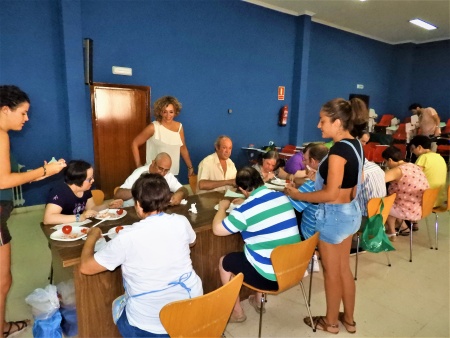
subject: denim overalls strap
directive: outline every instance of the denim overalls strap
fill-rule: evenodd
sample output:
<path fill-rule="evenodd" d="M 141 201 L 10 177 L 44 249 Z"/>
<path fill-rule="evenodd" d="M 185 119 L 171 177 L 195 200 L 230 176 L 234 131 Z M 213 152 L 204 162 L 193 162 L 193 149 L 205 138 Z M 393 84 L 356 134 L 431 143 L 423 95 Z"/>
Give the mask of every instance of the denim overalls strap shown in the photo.
<path fill-rule="evenodd" d="M 320 174 L 320 167 L 323 162 L 328 158 L 328 153 L 320 162 L 317 169 L 316 174 L 314 185 L 316 191 L 322 190 L 323 186 L 324 179 Z"/>

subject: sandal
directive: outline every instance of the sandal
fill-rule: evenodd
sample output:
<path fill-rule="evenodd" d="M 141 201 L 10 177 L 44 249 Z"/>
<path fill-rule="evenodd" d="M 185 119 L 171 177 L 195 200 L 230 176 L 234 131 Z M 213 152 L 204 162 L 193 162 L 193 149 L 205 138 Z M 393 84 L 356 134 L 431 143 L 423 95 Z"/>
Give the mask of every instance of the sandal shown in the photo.
<path fill-rule="evenodd" d="M 3 332 L 3 337 L 5 338 L 12 337 L 18 334 L 28 327 L 31 323 L 31 321 L 27 319 L 28 320 L 17 321 L 13 321 L 6 323 L 9 324 L 9 328 L 8 330 Z M 15 330 L 11 332 L 14 326 Z"/>
<path fill-rule="evenodd" d="M 231 323 L 240 323 L 244 322 L 247 318 L 245 314 L 241 314 L 243 315 L 239 317 L 234 315 L 234 313 L 232 313 L 230 317 L 228 322 Z"/>
<path fill-rule="evenodd" d="M 410 229 L 408 228 L 404 228 L 406 229 L 400 229 L 399 231 L 399 235 L 404 236 L 409 236 L 410 234 Z"/>
<path fill-rule="evenodd" d="M 324 316 L 313 316 L 312 319 L 313 323 L 311 323 L 311 321 L 310 317 L 305 317 L 303 321 L 307 325 L 315 329 L 331 333 L 332 334 L 338 334 L 339 332 L 339 325 L 337 324 L 328 324 L 326 321 Z M 328 330 L 331 328 L 332 329 L 337 329 L 337 331 L 332 331 Z"/>
<path fill-rule="evenodd" d="M 248 298 L 249 303 L 255 310 L 258 314 L 261 312 L 261 308 L 257 303 L 255 295 L 250 295 Z M 266 309 L 264 307 L 262 311 L 264 314 L 266 311 Z"/>
<path fill-rule="evenodd" d="M 347 322 L 344 318 L 344 314 L 343 312 L 339 312 L 338 319 L 343 325 L 347 331 L 347 332 L 352 334 L 356 333 L 356 322 L 351 323 Z"/>
<path fill-rule="evenodd" d="M 414 231 L 418 231 L 419 230 L 419 226 L 418 223 L 413 223 L 412 226 L 412 230 Z"/>
<path fill-rule="evenodd" d="M 397 233 L 396 235 L 396 233 L 390 234 L 386 233 L 386 234 L 391 242 L 397 241 L 396 240 Z"/>

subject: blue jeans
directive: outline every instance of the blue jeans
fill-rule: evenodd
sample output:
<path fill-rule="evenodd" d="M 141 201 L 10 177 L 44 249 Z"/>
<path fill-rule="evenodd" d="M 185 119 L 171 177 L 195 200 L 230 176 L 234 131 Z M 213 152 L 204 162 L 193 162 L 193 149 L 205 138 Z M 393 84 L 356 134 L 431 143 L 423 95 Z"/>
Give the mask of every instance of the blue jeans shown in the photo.
<path fill-rule="evenodd" d="M 119 331 L 122 336 L 127 338 L 130 337 L 169 337 L 169 335 L 167 334 L 157 334 L 146 331 L 143 330 L 131 325 L 128 321 L 126 314 L 126 310 L 124 307 L 124 309 L 121 316 L 118 320 L 116 325 L 117 325 Z"/>

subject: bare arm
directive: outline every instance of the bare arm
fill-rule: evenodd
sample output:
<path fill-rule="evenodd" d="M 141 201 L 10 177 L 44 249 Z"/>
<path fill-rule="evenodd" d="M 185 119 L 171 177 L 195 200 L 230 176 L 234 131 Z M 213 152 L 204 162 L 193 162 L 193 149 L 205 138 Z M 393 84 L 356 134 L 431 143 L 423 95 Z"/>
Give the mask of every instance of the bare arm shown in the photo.
<path fill-rule="evenodd" d="M 132 152 L 134 161 L 137 168 L 143 165 L 140 158 L 139 149 L 147 140 L 153 136 L 154 132 L 154 127 L 153 123 L 151 123 L 146 127 L 136 136 L 132 142 L 131 147 Z"/>
<path fill-rule="evenodd" d="M 228 185 L 235 186 L 235 179 L 231 179 L 229 180 L 200 180 L 199 183 L 199 189 L 202 190 L 210 190 Z"/>
<path fill-rule="evenodd" d="M 441 134 L 440 123 L 440 119 L 438 114 L 433 115 L 432 117 L 436 124 L 435 132 L 434 134 L 435 136 L 439 136 Z"/>
<path fill-rule="evenodd" d="M 83 247 L 81 255 L 80 272 L 87 275 L 91 275 L 99 273 L 107 270 L 106 268 L 98 263 L 97 262 L 94 257 L 94 250 L 96 241 L 101 237 L 101 229 L 97 228 L 91 228 L 88 233 L 86 241 Z"/>
<path fill-rule="evenodd" d="M 30 171 L 18 173 L 12 173 L 10 163 L 10 147 L 9 138 L 7 133 L 1 132 L 0 135 L 0 189 L 6 189 L 14 187 L 51 176 L 60 172 L 66 165 L 65 161 L 62 159 L 55 163 L 47 164 L 44 160 L 44 166 Z"/>
<path fill-rule="evenodd" d="M 230 205 L 230 201 L 228 200 L 221 200 L 219 203 L 219 209 L 214 217 L 212 225 L 212 229 L 214 234 L 218 236 L 227 236 L 232 234 L 223 226 L 222 222 L 226 217 L 226 211 L 229 207 Z"/>
<path fill-rule="evenodd" d="M 187 197 L 189 193 L 188 194 L 188 190 L 184 187 L 182 187 L 176 191 L 171 198 L 170 203 L 172 205 L 178 205 L 180 204 L 182 199 Z"/>
<path fill-rule="evenodd" d="M 43 223 L 47 225 L 59 224 L 76 222 L 76 215 L 70 215 L 62 214 L 62 208 L 58 205 L 52 203 L 48 203 L 45 208 L 44 214 L 44 218 Z M 83 221 L 90 217 L 93 217 L 97 215 L 97 211 L 93 209 L 95 207 L 95 203 L 93 202 L 93 198 L 90 198 L 86 204 L 86 209 L 80 216 L 79 221 Z"/>
<path fill-rule="evenodd" d="M 385 182 L 397 181 L 398 180 L 402 177 L 402 172 L 400 168 L 396 167 L 387 171 L 385 174 Z"/>
<path fill-rule="evenodd" d="M 132 197 L 131 189 L 119 188 L 116 192 L 114 196 L 114 199 L 121 199 L 125 201 L 131 199 Z"/>
<path fill-rule="evenodd" d="M 186 144 L 185 140 L 184 131 L 183 127 L 181 127 L 180 134 L 181 140 L 183 144 L 180 148 L 180 153 L 185 163 L 188 168 L 188 176 L 194 175 L 194 170 Z"/>
<path fill-rule="evenodd" d="M 345 198 L 347 194 L 346 191 L 350 191 L 354 188 L 344 189 L 341 188 L 344 172 L 345 159 L 336 155 L 330 155 L 329 160 L 329 168 L 327 180 L 327 185 L 324 185 L 322 190 L 308 193 L 301 193 L 293 186 L 287 186 L 285 189 L 285 193 L 293 199 L 314 203 L 327 203 L 334 202 L 339 203 L 340 198 Z M 342 203 L 346 203 L 344 200 Z"/>

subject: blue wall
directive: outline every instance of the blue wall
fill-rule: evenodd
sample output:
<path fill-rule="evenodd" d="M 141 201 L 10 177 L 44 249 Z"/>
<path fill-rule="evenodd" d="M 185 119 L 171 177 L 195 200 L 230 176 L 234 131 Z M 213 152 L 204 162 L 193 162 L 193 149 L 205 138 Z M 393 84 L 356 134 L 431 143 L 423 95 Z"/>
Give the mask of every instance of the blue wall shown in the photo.
<path fill-rule="evenodd" d="M 60 0 L 0 0 L 0 84 L 17 84 L 30 95 L 32 102 L 29 121 L 20 133 L 11 133 L 12 148 L 18 159 L 28 169 L 36 167 L 52 157 L 81 158 L 93 162 L 92 135 L 89 94 L 83 78 L 82 40 L 88 37 L 94 40 L 94 81 L 152 86 L 152 102 L 160 96 L 168 94 L 176 96 L 184 105 L 178 120 L 184 124 L 187 143 L 194 165 L 213 150 L 213 141 L 221 133 L 230 135 L 235 143 L 232 158 L 239 166 L 246 163 L 245 153 L 239 147 L 252 143 L 260 147 L 272 141 L 281 146 L 288 143 L 298 143 L 319 139 L 320 135 L 316 127 L 320 106 L 329 99 L 358 92 L 370 95 L 372 107 L 380 114 L 391 112 L 392 106 L 403 109 L 414 96 L 426 95 L 422 102 L 442 110 L 435 100 L 445 101 L 450 76 L 445 42 L 407 47 L 389 45 L 312 22 L 308 16 L 295 17 L 236 0 L 195 1 L 83 0 L 64 1 Z M 23 186 L 27 205 L 44 203 L 49 180 Z M 287 128 L 277 126 L 278 110 L 286 103 L 290 108 Z M 133 77 L 111 74 L 111 66 L 133 67 Z M 425 77 L 431 74 L 436 81 L 421 84 L 411 80 L 416 76 Z M 286 100 L 277 101 L 277 86 L 286 86 Z M 179 178 L 183 183 L 187 183 L 184 163 Z M 356 90 L 356 83 L 364 83 L 364 90 Z M 448 109 L 448 100 L 441 104 Z M 406 78 L 404 82 L 398 79 L 399 75 Z"/>

